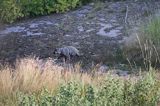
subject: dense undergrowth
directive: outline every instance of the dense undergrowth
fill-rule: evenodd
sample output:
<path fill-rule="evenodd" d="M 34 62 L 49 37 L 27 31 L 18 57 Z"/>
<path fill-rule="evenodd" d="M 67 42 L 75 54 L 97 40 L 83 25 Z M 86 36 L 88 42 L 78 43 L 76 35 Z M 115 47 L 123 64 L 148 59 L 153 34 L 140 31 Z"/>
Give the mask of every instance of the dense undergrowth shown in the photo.
<path fill-rule="evenodd" d="M 70 10 L 80 6 L 88 3 L 94 1 L 92 2 L 102 1 L 106 1 L 104 0 L 1 0 L 0 3 L 0 21 L 4 22 L 11 23 L 15 21 L 24 17 L 31 17 L 43 15 L 47 15 L 53 13 L 63 13 Z M 124 1 L 122 0 L 107 0 L 110 1 Z"/>
<path fill-rule="evenodd" d="M 46 15 L 52 13 L 61 13 L 69 10 L 86 3 L 89 1 L 81 0 L 29 0 L 1 0 L 0 3 L 0 20 L 4 22 L 8 22 L 11 23 L 15 21 L 17 19 L 24 17 L 31 17 L 41 15 Z"/>
<path fill-rule="evenodd" d="M 95 74 L 80 73 L 81 68 L 78 64 L 73 68 L 65 69 L 61 67 L 55 65 L 49 60 L 42 64 L 41 60 L 28 58 L 17 61 L 16 68 L 14 69 L 7 67 L 1 68 L 0 73 L 0 105 L 4 106 L 19 106 L 17 105 L 24 106 L 158 106 L 159 99 L 160 95 L 160 83 L 158 79 L 159 75 L 156 71 L 152 70 L 144 75 L 139 74 L 139 76 L 121 77 L 115 75 L 107 74 L 99 75 L 95 73 Z"/>
<path fill-rule="evenodd" d="M 1 0 L 0 3 L 0 21 L 4 22 L 11 23 L 15 21 L 24 17 L 31 17 L 43 15 L 47 15 L 53 13 L 63 13 L 70 10 L 80 6 L 88 3 L 92 1 L 102 1 L 100 0 Z"/>

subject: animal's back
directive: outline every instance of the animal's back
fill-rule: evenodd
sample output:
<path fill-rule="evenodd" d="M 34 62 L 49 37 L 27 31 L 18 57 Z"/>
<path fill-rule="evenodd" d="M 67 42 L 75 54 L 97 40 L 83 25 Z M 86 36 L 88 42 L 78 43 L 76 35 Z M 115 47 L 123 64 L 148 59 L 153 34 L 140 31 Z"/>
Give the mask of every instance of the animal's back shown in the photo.
<path fill-rule="evenodd" d="M 62 55 L 67 56 L 79 56 L 79 50 L 72 46 L 66 46 L 64 47 L 63 47 L 56 49 L 56 52 Z"/>
<path fill-rule="evenodd" d="M 65 48 L 67 52 L 68 50 L 69 55 L 71 55 L 75 56 L 75 55 L 79 56 L 79 50 L 72 46 L 66 46 Z"/>

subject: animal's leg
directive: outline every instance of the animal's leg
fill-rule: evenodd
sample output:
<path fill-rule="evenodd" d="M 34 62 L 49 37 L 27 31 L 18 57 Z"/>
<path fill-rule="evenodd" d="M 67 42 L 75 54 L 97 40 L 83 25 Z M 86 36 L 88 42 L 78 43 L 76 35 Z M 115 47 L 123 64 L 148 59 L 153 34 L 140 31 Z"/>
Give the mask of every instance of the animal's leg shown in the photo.
<path fill-rule="evenodd" d="M 68 61 L 70 62 L 71 58 L 70 54 L 68 57 Z"/>
<path fill-rule="evenodd" d="M 63 63 L 65 64 L 67 61 L 67 56 L 63 56 Z"/>
<path fill-rule="evenodd" d="M 66 58 L 64 56 L 63 61 L 64 65 L 66 62 Z"/>

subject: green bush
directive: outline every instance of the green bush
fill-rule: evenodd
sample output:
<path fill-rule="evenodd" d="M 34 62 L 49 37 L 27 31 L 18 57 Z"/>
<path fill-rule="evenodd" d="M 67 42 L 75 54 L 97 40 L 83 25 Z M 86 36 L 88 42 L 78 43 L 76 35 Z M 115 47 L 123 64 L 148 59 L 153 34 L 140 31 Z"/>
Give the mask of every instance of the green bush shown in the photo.
<path fill-rule="evenodd" d="M 159 31 L 160 25 L 160 19 L 157 15 L 156 17 L 152 18 L 148 24 L 144 27 L 144 35 L 151 40 L 152 40 L 152 41 L 155 45 L 159 45 L 160 43 L 160 29 Z"/>
<path fill-rule="evenodd" d="M 55 101 L 54 96 L 45 89 L 44 90 L 39 93 L 41 94 L 31 94 L 33 95 L 29 94 L 31 95 L 22 93 L 17 93 L 18 97 L 18 102 L 17 102 L 19 106 L 38 106 L 36 105 L 41 106 L 51 106 L 55 105 Z"/>
<path fill-rule="evenodd" d="M 61 86 L 59 90 L 59 92 L 56 97 L 57 103 L 56 101 L 57 106 L 59 104 L 61 106 L 68 106 L 72 103 L 78 101 L 75 99 L 79 99 L 75 96 L 78 96 L 78 92 L 79 88 L 78 89 L 78 84 L 74 83 L 70 83 L 72 82 L 69 83 L 66 85 Z"/>
<path fill-rule="evenodd" d="M 10 23 L 14 22 L 17 18 L 20 18 L 24 16 L 27 17 L 31 17 L 41 15 L 45 15 L 56 12 L 56 13 L 60 13 L 63 12 L 68 11 L 75 8 L 82 3 L 78 0 L 16 0 L 3 0 L 1 1 L 0 2 L 0 20 L 4 22 L 8 22 Z"/>
<path fill-rule="evenodd" d="M 56 0 L 55 5 L 55 9 L 57 13 L 62 12 L 64 12 L 74 8 L 78 5 L 80 1 L 78 0 Z"/>
<path fill-rule="evenodd" d="M 81 5 L 86 4 L 92 1 L 98 1 L 98 0 L 1 0 L 0 3 L 0 21 L 12 23 L 13 22 L 18 18 L 27 17 L 31 17 L 41 15 L 45 15 L 56 12 L 57 13 L 63 13 L 72 9 L 76 8 L 76 7 Z M 103 1 L 104 0 L 100 0 L 99 1 Z"/>
<path fill-rule="evenodd" d="M 20 6 L 18 6 L 15 0 L 1 0 L 0 3 L 0 21 L 12 23 L 13 22 L 18 18 L 21 17 L 23 17 L 23 13 L 22 15 Z"/>
<path fill-rule="evenodd" d="M 123 80 L 121 80 L 118 78 L 114 78 L 110 76 L 109 75 L 107 79 L 106 79 L 98 93 L 98 98 L 99 96 L 98 103 L 99 104 L 101 105 L 99 106 L 106 106 L 104 105 L 109 106 L 124 106 L 124 85 Z"/>
<path fill-rule="evenodd" d="M 37 105 L 40 106 L 69 106 L 156 106 L 160 98 L 160 93 L 159 82 L 155 77 L 154 72 L 149 72 L 147 75 L 141 78 L 136 81 L 126 80 L 119 78 L 120 77 L 115 78 L 112 76 L 107 76 L 107 79 L 98 87 L 90 85 L 85 85 L 79 82 L 71 82 L 61 85 L 58 89 L 55 94 L 52 93 L 44 89 L 44 90 L 39 93 L 41 94 L 27 94 L 19 93 L 19 98 L 18 102 L 20 105 L 33 106 Z"/>
<path fill-rule="evenodd" d="M 55 12 L 55 6 L 54 8 L 55 2 L 55 0 L 44 0 L 46 1 L 43 0 L 43 5 L 44 3 L 43 8 L 45 12 L 44 14 L 49 14 Z"/>
<path fill-rule="evenodd" d="M 134 92 L 133 90 L 134 95 L 132 99 L 132 101 L 133 105 L 148 106 L 156 106 L 158 99 L 159 101 L 160 94 L 159 96 L 160 92 L 160 89 L 158 85 L 158 81 L 157 83 L 155 76 L 153 72 L 149 72 L 143 79 L 138 81 L 134 86 Z"/>
<path fill-rule="evenodd" d="M 20 0 L 20 4 L 23 11 L 22 11 L 25 16 L 31 16 L 31 17 L 39 15 L 46 15 L 56 11 L 55 4 L 56 4 L 56 0 L 34 0 L 30 1 L 26 0 L 22 0 L 21 2 Z"/>
<path fill-rule="evenodd" d="M 23 0 L 19 3 L 21 3 L 22 13 L 26 16 L 32 16 L 43 15 L 45 12 L 43 6 L 44 6 L 43 1 L 44 0 L 33 0 L 29 1 L 27 0 Z"/>

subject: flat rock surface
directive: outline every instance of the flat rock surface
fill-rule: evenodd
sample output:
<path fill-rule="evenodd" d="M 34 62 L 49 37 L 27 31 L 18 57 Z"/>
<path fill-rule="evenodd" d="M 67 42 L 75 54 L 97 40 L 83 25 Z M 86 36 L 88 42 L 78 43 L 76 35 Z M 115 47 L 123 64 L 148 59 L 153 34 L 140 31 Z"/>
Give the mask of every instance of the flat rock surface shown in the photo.
<path fill-rule="evenodd" d="M 53 52 L 56 47 L 62 47 L 60 46 L 70 45 L 74 46 L 79 49 L 82 55 L 80 58 L 83 62 L 87 63 L 91 63 L 91 61 L 97 63 L 101 62 L 109 64 L 110 63 L 114 63 L 118 61 L 120 53 L 120 46 L 122 42 L 128 35 L 125 30 L 129 30 L 138 26 L 140 21 L 142 21 L 151 14 L 158 10 L 160 6 L 160 2 L 147 2 L 149 3 L 141 2 L 106 2 L 104 3 L 92 3 L 88 5 L 82 7 L 76 10 L 68 12 L 64 14 L 55 14 L 47 16 L 43 16 L 38 18 L 30 19 L 25 20 L 14 23 L 15 24 L 5 25 L 0 28 L 0 54 L 1 60 L 11 61 L 18 57 L 22 57 L 30 55 L 35 55 L 41 58 L 54 57 Z"/>

